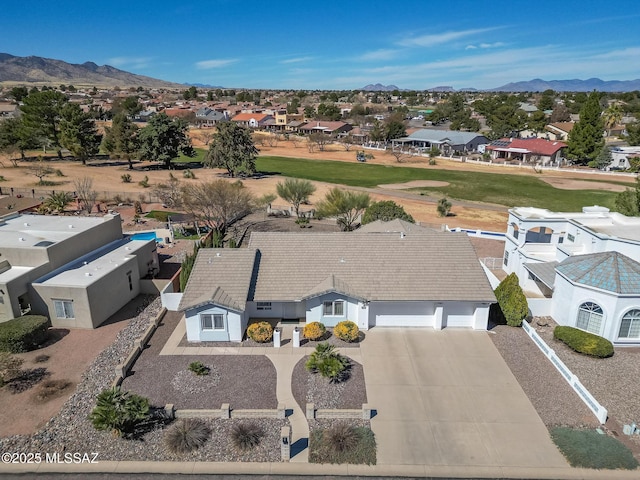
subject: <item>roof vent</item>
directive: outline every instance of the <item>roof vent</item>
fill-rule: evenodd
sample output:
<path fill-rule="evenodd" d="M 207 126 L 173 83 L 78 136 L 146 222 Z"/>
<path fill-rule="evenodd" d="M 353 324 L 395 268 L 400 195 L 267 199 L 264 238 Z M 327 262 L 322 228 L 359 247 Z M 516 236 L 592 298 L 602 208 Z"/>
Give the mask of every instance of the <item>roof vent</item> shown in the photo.
<path fill-rule="evenodd" d="M 83 261 L 83 265 L 88 265 L 88 262 L 87 261 Z"/>
<path fill-rule="evenodd" d="M 400 237 L 401 239 L 405 238 L 405 234 L 404 232 L 400 232 Z"/>
<path fill-rule="evenodd" d="M 339 263 L 346 263 L 346 260 L 344 258 L 340 258 L 339 261 Z"/>
<path fill-rule="evenodd" d="M 71 224 L 69 224 L 68 227 L 69 229 L 73 229 L 75 227 Z"/>
<path fill-rule="evenodd" d="M 221 257 L 221 255 L 218 251 L 216 254 L 216 257 Z"/>
<path fill-rule="evenodd" d="M 90 277 L 92 276 L 92 273 L 88 272 L 87 273 L 86 271 L 85 276 Z"/>
<path fill-rule="evenodd" d="M 26 241 L 24 237 L 19 237 L 19 238 L 18 240 L 22 242 L 25 242 Z"/>
<path fill-rule="evenodd" d="M 29 227 L 31 225 L 29 223 L 25 222 L 24 225 L 25 227 Z"/>

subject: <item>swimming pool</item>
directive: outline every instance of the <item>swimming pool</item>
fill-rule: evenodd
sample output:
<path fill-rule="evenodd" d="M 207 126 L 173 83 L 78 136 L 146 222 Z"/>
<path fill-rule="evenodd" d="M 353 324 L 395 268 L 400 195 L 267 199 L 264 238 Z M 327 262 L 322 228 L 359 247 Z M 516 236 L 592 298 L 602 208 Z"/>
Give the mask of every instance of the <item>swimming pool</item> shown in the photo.
<path fill-rule="evenodd" d="M 154 240 L 158 241 L 158 239 L 155 232 L 153 231 L 151 232 L 142 232 L 131 235 L 131 240 Z"/>

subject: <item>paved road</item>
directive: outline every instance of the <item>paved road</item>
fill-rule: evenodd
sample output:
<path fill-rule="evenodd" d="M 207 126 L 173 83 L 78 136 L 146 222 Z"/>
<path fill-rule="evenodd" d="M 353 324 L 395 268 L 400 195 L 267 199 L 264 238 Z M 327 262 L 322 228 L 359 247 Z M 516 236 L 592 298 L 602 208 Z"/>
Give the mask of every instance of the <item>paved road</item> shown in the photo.
<path fill-rule="evenodd" d="M 551 441 L 547 429 L 485 331 L 446 329 L 442 331 L 414 328 L 377 328 L 369 331 L 361 347 L 369 404 L 378 410 L 371 423 L 378 443 L 378 465 L 473 466 L 478 472 L 487 467 L 487 473 L 497 467 L 545 467 L 568 468 L 568 464 Z"/>

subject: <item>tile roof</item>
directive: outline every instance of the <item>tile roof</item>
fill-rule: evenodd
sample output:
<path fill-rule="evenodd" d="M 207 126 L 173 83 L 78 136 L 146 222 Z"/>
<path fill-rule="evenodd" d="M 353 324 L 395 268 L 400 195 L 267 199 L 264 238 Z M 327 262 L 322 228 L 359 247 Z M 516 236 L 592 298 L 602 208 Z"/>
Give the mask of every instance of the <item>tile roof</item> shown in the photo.
<path fill-rule="evenodd" d="M 566 258 L 556 267 L 556 271 L 573 282 L 620 294 L 640 294 L 640 263 L 618 252 L 603 252 L 594 254 L 578 255 Z"/>
<path fill-rule="evenodd" d="M 465 145 L 471 142 L 478 137 L 487 138 L 476 132 L 466 132 L 445 130 L 429 129 L 421 129 L 404 138 L 410 140 L 433 142 L 437 143 L 439 142 L 443 143 L 445 142 L 451 145 Z M 487 143 L 489 142 L 488 138 Z"/>
<path fill-rule="evenodd" d="M 357 297 L 373 300 L 405 301 L 418 300 L 448 301 L 455 300 L 494 302 L 495 296 L 466 234 L 428 231 L 418 234 L 401 235 L 397 233 L 315 233 L 309 234 L 262 232 L 252 232 L 249 247 L 261 251 L 253 301 L 285 301 L 298 300 L 320 292 L 334 282 L 335 288 L 347 290 Z"/>
<path fill-rule="evenodd" d="M 258 122 L 262 122 L 266 119 L 271 117 L 271 115 L 260 113 L 239 113 L 232 118 L 233 121 L 238 121 L 247 122 L 253 119 Z"/>
<path fill-rule="evenodd" d="M 552 289 L 554 286 L 556 271 L 555 273 L 555 268 L 559 263 L 556 261 L 550 261 L 552 262 L 526 263 L 524 265 L 525 269 L 526 269 L 538 278 L 543 284 Z"/>
<path fill-rule="evenodd" d="M 524 153 L 530 153 L 548 156 L 552 155 L 561 149 L 567 146 L 565 143 L 557 141 L 550 141 L 539 138 L 513 139 L 508 139 L 504 138 L 495 141 L 485 148 L 489 150 L 508 151 L 520 151 Z"/>
<path fill-rule="evenodd" d="M 203 248 L 199 251 L 179 306 L 180 311 L 211 303 L 230 308 L 237 311 L 244 311 L 249 294 L 257 253 L 254 249 L 233 249 Z"/>
<path fill-rule="evenodd" d="M 364 225 L 358 229 L 358 232 L 365 233 L 383 233 L 387 232 L 408 233 L 418 233 L 428 231 L 437 231 L 428 227 L 425 227 L 396 218 L 389 221 L 378 220 Z"/>

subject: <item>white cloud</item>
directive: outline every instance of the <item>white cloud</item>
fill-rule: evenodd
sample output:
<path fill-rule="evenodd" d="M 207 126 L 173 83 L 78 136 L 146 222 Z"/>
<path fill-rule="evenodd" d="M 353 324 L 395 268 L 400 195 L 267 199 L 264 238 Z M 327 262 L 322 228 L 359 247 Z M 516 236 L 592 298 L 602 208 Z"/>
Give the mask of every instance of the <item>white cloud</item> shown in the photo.
<path fill-rule="evenodd" d="M 451 31 L 435 34 L 431 34 L 414 37 L 408 37 L 398 42 L 399 45 L 409 47 L 429 47 L 446 43 L 482 33 L 494 30 L 502 27 L 491 27 L 491 28 L 463 30 L 457 31 Z"/>
<path fill-rule="evenodd" d="M 467 45 L 465 48 L 465 50 L 474 50 L 478 48 L 477 46 L 473 45 Z"/>
<path fill-rule="evenodd" d="M 313 59 L 313 57 L 307 56 L 305 57 L 300 57 L 288 59 L 280 61 L 281 64 L 285 64 L 298 63 L 305 62 L 309 61 Z"/>
<path fill-rule="evenodd" d="M 398 54 L 398 50 L 392 49 L 381 49 L 365 53 L 357 58 L 357 60 L 364 61 L 389 60 L 395 58 Z"/>
<path fill-rule="evenodd" d="M 201 69 L 207 69 L 220 68 L 237 62 L 239 59 L 210 59 L 212 60 L 207 60 L 196 62 L 196 68 Z"/>
<path fill-rule="evenodd" d="M 119 57 L 114 57 L 107 60 L 107 63 L 112 66 L 120 68 L 122 67 L 135 68 L 139 69 L 142 68 L 146 68 L 150 66 L 150 63 L 153 57 L 133 57 L 121 56 Z"/>
<path fill-rule="evenodd" d="M 505 43 L 501 42 L 496 42 L 492 43 L 483 43 L 479 44 L 479 47 L 483 49 L 488 49 L 501 47 L 506 45 Z"/>

